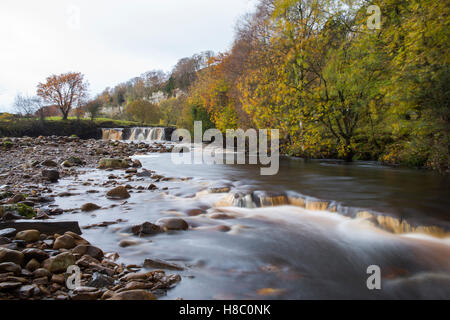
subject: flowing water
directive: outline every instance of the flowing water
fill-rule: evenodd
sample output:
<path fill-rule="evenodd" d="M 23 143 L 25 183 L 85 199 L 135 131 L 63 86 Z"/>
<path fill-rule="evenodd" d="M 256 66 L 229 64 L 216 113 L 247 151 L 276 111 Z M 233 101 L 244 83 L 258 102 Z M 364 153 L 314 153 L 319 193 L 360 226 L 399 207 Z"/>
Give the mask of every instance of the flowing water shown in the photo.
<path fill-rule="evenodd" d="M 450 299 L 449 179 L 430 172 L 388 168 L 365 162 L 348 165 L 330 161 L 304 161 L 286 158 L 281 160 L 279 173 L 275 176 L 259 176 L 259 166 L 241 165 L 173 165 L 170 154 L 153 154 L 136 157 L 147 168 L 166 178 L 156 182 L 149 178 L 140 178 L 131 182 L 123 179 L 123 183 L 146 186 L 155 182 L 159 191 L 134 191 L 127 203 L 114 202 L 102 196 L 109 189 L 102 184 L 111 172 L 92 170 L 79 175 L 76 181 L 62 180 L 55 191 L 69 190 L 79 194 L 69 198 L 56 198 L 57 204 L 64 208 L 79 208 L 82 203 L 94 202 L 106 208 L 91 214 L 76 212 L 58 217 L 64 220 L 78 220 L 82 226 L 107 221 L 122 219 L 127 221 L 104 228 L 84 230 L 84 236 L 94 244 L 108 251 L 119 253 L 123 262 L 141 264 L 145 258 L 163 259 L 185 267 L 181 273 L 183 280 L 165 298 L 206 299 L 382 299 L 431 298 Z M 151 237 L 139 238 L 129 234 L 129 226 L 149 221 L 154 222 L 162 217 L 183 217 L 190 225 L 190 230 L 167 233 Z M 382 272 L 382 290 L 368 290 L 366 283 L 369 265 L 378 265 Z M 123 238 L 140 242 L 137 246 L 122 248 L 118 245 Z M 86 193 L 87 189 L 97 189 L 101 194 Z M 114 171 L 116 175 L 123 176 L 123 171 Z"/>

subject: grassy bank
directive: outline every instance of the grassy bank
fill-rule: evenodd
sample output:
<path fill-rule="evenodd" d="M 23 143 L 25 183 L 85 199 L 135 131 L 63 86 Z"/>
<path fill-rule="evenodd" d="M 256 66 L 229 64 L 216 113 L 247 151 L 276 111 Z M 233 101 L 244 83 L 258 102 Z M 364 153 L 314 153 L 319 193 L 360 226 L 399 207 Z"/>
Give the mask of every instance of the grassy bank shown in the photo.
<path fill-rule="evenodd" d="M 58 136 L 65 136 L 76 135 L 82 139 L 97 138 L 101 138 L 101 128 L 109 128 L 143 126 L 143 124 L 131 121 L 127 121 L 102 118 L 96 119 L 93 121 L 85 119 L 81 119 L 71 118 L 67 120 L 63 120 L 59 117 L 52 117 L 44 120 L 44 121 L 37 119 L 19 119 L 4 121 L 0 121 L 0 137 L 17 137 L 28 136 L 32 137 L 57 135 Z"/>

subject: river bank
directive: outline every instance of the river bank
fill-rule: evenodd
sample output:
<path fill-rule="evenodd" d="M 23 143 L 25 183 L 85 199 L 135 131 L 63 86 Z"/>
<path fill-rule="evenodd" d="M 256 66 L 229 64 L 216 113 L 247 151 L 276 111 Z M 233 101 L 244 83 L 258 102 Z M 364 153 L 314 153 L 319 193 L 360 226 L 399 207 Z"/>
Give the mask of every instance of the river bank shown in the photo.
<path fill-rule="evenodd" d="M 130 155 L 153 152 L 167 152 L 166 147 L 161 145 L 131 144 L 93 140 L 83 141 L 76 137 L 40 137 L 36 138 L 15 138 L 2 141 L 2 156 L 0 160 L 0 259 L 0 299 L 19 299 L 92 300 L 101 299 L 124 300 L 154 300 L 182 279 L 177 274 L 167 275 L 163 269 L 174 269 L 173 265 L 156 260 L 146 259 L 141 265 L 116 263 L 120 256 L 115 252 L 105 252 L 82 237 L 78 227 L 73 228 L 71 223 L 52 224 L 56 217 L 71 211 L 59 208 L 54 202 L 56 197 L 71 197 L 70 192 L 54 194 L 53 185 L 61 179 L 74 179 L 87 167 L 95 168 L 101 160 L 110 157 L 120 158 L 119 166 L 133 174 L 141 167 L 140 163 L 129 159 Z M 74 265 L 79 266 L 81 287 L 71 290 L 67 289 L 66 282 L 68 277 L 67 268 Z M 84 203 L 81 207 L 81 211 L 87 213 L 101 208 L 91 203 Z M 103 161 L 104 169 L 111 170 L 110 166 L 114 167 L 115 161 Z M 123 195 L 111 195 L 112 202 L 117 202 Z M 141 226 L 134 226 L 137 233 L 144 232 Z M 129 189 L 123 188 L 122 192 L 128 194 Z M 51 222 L 43 225 L 38 221 Z M 22 221 L 30 221 L 29 225 Z"/>

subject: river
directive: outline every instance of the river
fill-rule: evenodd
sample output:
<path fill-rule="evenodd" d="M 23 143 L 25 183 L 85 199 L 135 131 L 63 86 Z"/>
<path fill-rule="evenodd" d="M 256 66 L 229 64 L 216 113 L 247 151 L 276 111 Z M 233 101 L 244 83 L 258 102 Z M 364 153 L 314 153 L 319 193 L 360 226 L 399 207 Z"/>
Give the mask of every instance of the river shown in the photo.
<path fill-rule="evenodd" d="M 448 178 L 431 172 L 385 167 L 369 162 L 346 164 L 335 161 L 306 161 L 290 158 L 281 159 L 279 173 L 275 176 L 260 176 L 258 166 L 244 165 L 173 165 L 170 153 L 134 156 L 147 168 L 167 178 L 156 182 L 149 178 L 140 178 L 127 182 L 122 171 L 112 172 L 124 183 L 147 187 L 151 183 L 157 184 L 158 191 L 135 191 L 127 203 L 118 202 L 111 208 L 111 200 L 85 191 L 94 188 L 102 194 L 108 190 L 102 185 L 111 173 L 92 169 L 80 174 L 76 180 L 61 180 L 54 191 L 70 191 L 79 194 L 68 198 L 56 198 L 56 204 L 65 209 L 79 208 L 81 203 L 94 202 L 106 209 L 90 214 L 77 211 L 59 216 L 59 220 L 78 220 L 81 226 L 119 219 L 126 221 L 105 228 L 84 230 L 84 237 L 105 250 L 119 253 L 122 262 L 140 264 L 147 258 L 159 258 L 182 266 L 186 269 L 180 273 L 183 279 L 165 298 L 206 299 L 398 299 L 430 298 L 450 299 L 450 203 Z M 127 231 L 128 226 L 172 216 L 181 217 L 189 223 L 191 229 L 142 238 L 135 237 Z M 368 277 L 367 268 L 373 264 L 381 268 L 382 290 L 368 290 L 366 282 Z M 139 242 L 136 246 L 123 248 L 118 245 L 124 238 Z"/>

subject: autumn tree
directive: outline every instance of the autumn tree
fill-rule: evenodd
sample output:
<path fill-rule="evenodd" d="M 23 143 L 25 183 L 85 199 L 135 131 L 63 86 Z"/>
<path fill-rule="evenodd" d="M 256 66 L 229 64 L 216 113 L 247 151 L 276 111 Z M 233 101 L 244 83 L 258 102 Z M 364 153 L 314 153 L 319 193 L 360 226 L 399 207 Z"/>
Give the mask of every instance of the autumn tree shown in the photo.
<path fill-rule="evenodd" d="M 151 124 L 159 123 L 161 117 L 159 109 L 157 105 L 148 101 L 142 100 L 136 100 L 127 105 L 126 110 L 127 114 L 128 114 L 136 121 L 143 123 L 153 123 Z"/>
<path fill-rule="evenodd" d="M 73 106 L 81 105 L 86 97 L 88 84 L 84 80 L 84 76 L 80 73 L 69 72 L 61 75 L 52 75 L 47 78 L 45 83 L 38 83 L 37 95 L 43 99 L 45 103 L 56 105 L 60 110 L 63 116 L 63 120 L 67 120 L 69 114 Z"/>

